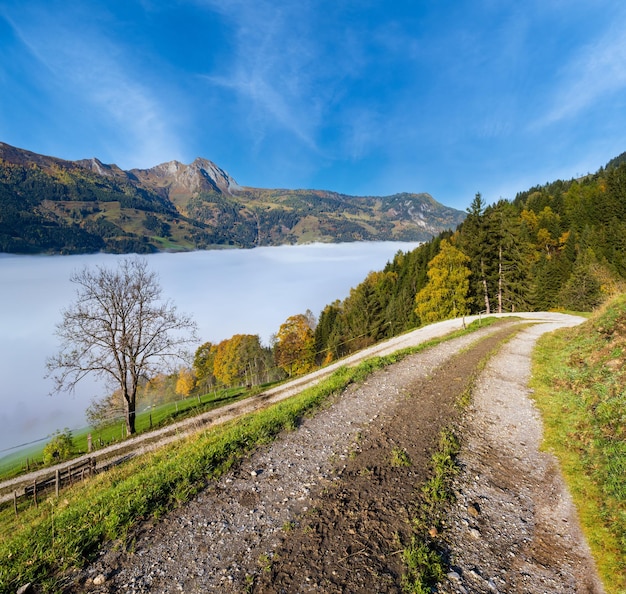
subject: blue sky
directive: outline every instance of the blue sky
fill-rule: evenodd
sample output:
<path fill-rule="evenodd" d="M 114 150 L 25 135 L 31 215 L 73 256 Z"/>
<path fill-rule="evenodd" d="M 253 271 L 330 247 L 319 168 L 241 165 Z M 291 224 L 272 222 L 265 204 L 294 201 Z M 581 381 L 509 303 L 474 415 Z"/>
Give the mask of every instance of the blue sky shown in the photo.
<path fill-rule="evenodd" d="M 145 168 L 174 159 L 187 163 L 201 155 L 227 170 L 240 184 L 260 187 L 319 188 L 357 195 L 384 195 L 400 192 L 428 192 L 445 205 L 465 210 L 478 190 L 489 203 L 534 185 L 593 172 L 626 149 L 626 4 L 616 0 L 430 0 L 160 0 L 3 0 L 0 6 L 0 141 L 36 152 L 71 159 L 95 157 L 126 169 Z"/>

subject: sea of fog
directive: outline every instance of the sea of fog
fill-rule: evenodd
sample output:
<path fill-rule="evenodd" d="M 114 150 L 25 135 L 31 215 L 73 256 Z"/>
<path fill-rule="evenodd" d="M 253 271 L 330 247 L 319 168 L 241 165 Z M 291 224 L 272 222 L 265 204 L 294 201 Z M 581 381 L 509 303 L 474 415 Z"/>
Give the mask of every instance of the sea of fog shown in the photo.
<path fill-rule="evenodd" d="M 347 296 L 350 289 L 360 283 L 370 271 L 382 269 L 398 250 L 408 251 L 416 247 L 417 243 L 374 242 L 368 243 L 324 244 L 178 253 L 162 253 L 146 256 L 149 268 L 158 274 L 164 297 L 173 301 L 179 312 L 188 314 L 197 322 L 200 341 L 218 342 L 237 333 L 258 334 L 265 344 L 289 316 L 310 310 L 317 316 L 325 305 Z M 85 380 L 72 395 L 65 393 L 51 395 L 52 381 L 44 379 L 46 359 L 59 349 L 54 327 L 61 319 L 61 310 L 73 301 L 77 289 L 69 280 L 71 272 L 98 265 L 113 267 L 123 256 L 99 254 L 75 256 L 28 256 L 0 255 L 0 458 L 16 446 L 45 438 L 58 429 L 85 427 L 84 413 L 93 398 L 106 395 L 107 389 L 93 380 Z"/>

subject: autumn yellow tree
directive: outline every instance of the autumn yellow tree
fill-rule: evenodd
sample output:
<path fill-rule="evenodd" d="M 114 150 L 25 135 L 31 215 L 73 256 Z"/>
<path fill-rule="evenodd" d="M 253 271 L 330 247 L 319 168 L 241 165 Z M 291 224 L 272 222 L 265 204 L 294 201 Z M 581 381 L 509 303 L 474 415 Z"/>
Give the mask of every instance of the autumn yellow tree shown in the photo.
<path fill-rule="evenodd" d="M 176 393 L 184 398 L 190 395 L 195 386 L 196 380 L 192 370 L 186 367 L 182 367 L 179 371 L 176 383 Z"/>
<path fill-rule="evenodd" d="M 559 250 L 563 248 L 568 239 L 569 233 L 562 230 L 561 217 L 548 206 L 545 206 L 538 214 L 531 210 L 523 210 L 520 215 L 521 219 L 528 230 L 537 250 L 544 253 L 549 259 Z"/>
<path fill-rule="evenodd" d="M 428 264 L 428 283 L 416 296 L 416 312 L 422 323 L 431 323 L 460 316 L 466 314 L 468 309 L 467 304 L 470 270 L 468 266 L 470 259 L 446 240 L 442 240 L 439 253 Z"/>
<path fill-rule="evenodd" d="M 303 314 L 299 314 L 290 317 L 281 325 L 276 338 L 275 351 L 275 358 L 277 365 L 283 369 L 289 376 L 307 373 L 315 368 L 315 337 L 310 318 Z"/>
<path fill-rule="evenodd" d="M 218 381 L 225 385 L 244 384 L 253 384 L 258 383 L 259 369 L 264 364 L 265 354 L 258 335 L 246 335 L 238 334 L 217 344 L 213 361 L 213 373 Z"/>
<path fill-rule="evenodd" d="M 160 373 L 151 378 L 143 387 L 142 396 L 142 400 L 153 405 L 175 400 L 176 398 L 176 390 L 177 374 L 168 374 Z"/>
<path fill-rule="evenodd" d="M 194 372 L 197 379 L 197 384 L 202 388 L 207 389 L 215 383 L 214 368 L 214 361 L 218 346 L 210 342 L 205 342 L 197 349 L 194 357 L 193 366 Z"/>

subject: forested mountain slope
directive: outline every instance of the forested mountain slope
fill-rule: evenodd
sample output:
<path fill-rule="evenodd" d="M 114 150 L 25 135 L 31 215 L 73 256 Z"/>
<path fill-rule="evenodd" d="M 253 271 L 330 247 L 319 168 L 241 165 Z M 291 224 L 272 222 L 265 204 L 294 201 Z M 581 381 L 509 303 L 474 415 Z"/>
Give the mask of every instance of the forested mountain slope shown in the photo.
<path fill-rule="evenodd" d="M 373 272 L 343 300 L 327 305 L 320 316 L 316 331 L 316 350 L 321 361 L 330 360 L 382 339 L 426 323 L 465 313 L 532 311 L 545 311 L 557 308 L 589 312 L 609 296 L 622 290 L 626 277 L 626 161 L 623 155 L 614 159 L 596 173 L 577 180 L 557 181 L 521 192 L 511 201 L 502 200 L 487 207 L 479 193 L 468 210 L 468 216 L 455 232 L 444 232 L 410 253 L 398 253 L 383 271 Z"/>
<path fill-rule="evenodd" d="M 377 240 L 426 241 L 443 230 L 455 228 L 465 217 L 463 212 L 439 204 L 430 195 L 405 193 L 382 197 L 345 195 L 321 190 L 273 190 L 239 186 L 229 174 L 210 161 L 199 158 L 189 165 L 173 161 L 148 169 L 124 171 L 115 165 L 106 165 L 95 159 L 69 161 L 41 155 L 0 143 L 0 251 L 18 253 L 85 253 L 101 251 L 120 253 L 146 253 L 158 250 L 187 250 L 217 247 L 250 247 L 319 241 L 334 242 Z"/>

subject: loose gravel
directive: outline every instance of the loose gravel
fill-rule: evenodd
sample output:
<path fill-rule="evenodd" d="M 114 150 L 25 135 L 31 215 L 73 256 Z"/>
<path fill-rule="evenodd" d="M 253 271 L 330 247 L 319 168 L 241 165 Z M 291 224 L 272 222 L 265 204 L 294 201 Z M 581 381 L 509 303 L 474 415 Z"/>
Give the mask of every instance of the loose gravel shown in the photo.
<path fill-rule="evenodd" d="M 356 436 L 372 422 L 390 414 L 398 400 L 404 397 L 404 388 L 419 378 L 424 378 L 460 350 L 497 330 L 489 328 L 445 343 L 397 363 L 391 371 L 377 372 L 362 384 L 350 387 L 314 417 L 306 419 L 298 430 L 286 434 L 242 463 L 234 473 L 225 476 L 203 492 L 193 501 L 174 511 L 156 525 L 147 524 L 138 532 L 132 552 L 125 552 L 111 546 L 104 550 L 100 558 L 76 578 L 73 591 L 107 592 L 241 592 L 262 567 L 266 553 L 279 543 L 284 532 L 308 510 L 313 491 L 317 492 L 342 477 L 335 470 L 337 461 L 347 459 Z"/>
<path fill-rule="evenodd" d="M 545 324 L 531 327 L 516 337 L 487 365 L 474 390 L 473 401 L 464 422 L 465 444 L 459 457 L 463 470 L 455 482 L 456 503 L 447 514 L 448 529 L 444 532 L 444 540 L 451 553 L 452 569 L 438 591 L 444 593 L 489 593 L 498 592 L 563 594 L 575 593 L 601 594 L 604 590 L 598 578 L 590 552 L 582 536 L 576 512 L 554 456 L 541 451 L 542 423 L 527 386 L 530 375 L 530 354 L 538 337 L 553 327 Z"/>
<path fill-rule="evenodd" d="M 94 563 L 74 575 L 68 592 L 128 593 L 161 592 L 253 592 L 256 576 L 265 574 L 272 565 L 272 555 L 307 513 L 318 494 L 342 482 L 342 463 L 349 461 L 355 442 L 373 426 L 384 426 L 411 385 L 429 375 L 467 347 L 499 329 L 488 328 L 410 356 L 335 397 L 325 409 L 248 458 L 236 470 L 217 481 L 198 496 L 157 523 L 147 523 L 139 529 L 129 550 L 109 545 Z M 555 321 L 533 326 L 507 344 L 482 373 L 471 406 L 463 420 L 464 447 L 460 458 L 464 469 L 455 482 L 456 502 L 449 511 L 447 526 L 440 538 L 450 552 L 451 570 L 438 591 L 448 593 L 514 592 L 518 593 L 603 592 L 578 527 L 576 515 L 553 458 L 539 451 L 541 423 L 528 394 L 529 355 L 537 336 L 560 325 L 579 323 L 579 318 L 556 315 Z M 302 576 L 302 586 L 289 591 L 315 591 Z"/>

